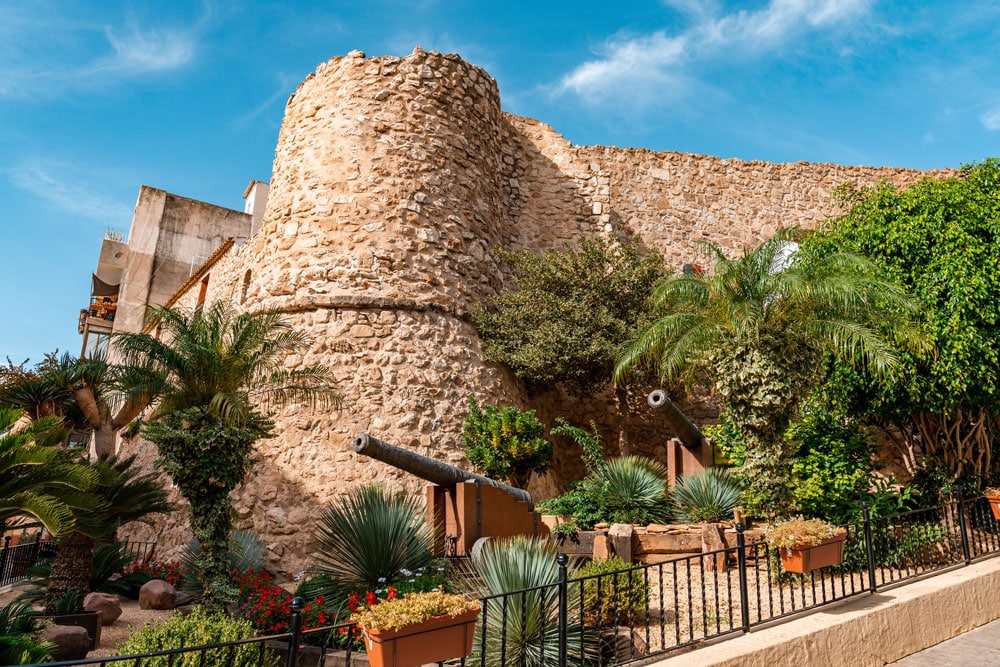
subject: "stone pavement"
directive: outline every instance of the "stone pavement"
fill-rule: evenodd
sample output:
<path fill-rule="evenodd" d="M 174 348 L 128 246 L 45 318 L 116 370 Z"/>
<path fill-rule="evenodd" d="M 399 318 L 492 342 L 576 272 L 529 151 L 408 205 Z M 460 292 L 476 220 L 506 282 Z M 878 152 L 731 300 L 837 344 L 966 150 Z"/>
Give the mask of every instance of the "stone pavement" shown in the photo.
<path fill-rule="evenodd" d="M 943 642 L 890 664 L 888 667 L 989 667 L 1000 666 L 1000 619 Z"/>

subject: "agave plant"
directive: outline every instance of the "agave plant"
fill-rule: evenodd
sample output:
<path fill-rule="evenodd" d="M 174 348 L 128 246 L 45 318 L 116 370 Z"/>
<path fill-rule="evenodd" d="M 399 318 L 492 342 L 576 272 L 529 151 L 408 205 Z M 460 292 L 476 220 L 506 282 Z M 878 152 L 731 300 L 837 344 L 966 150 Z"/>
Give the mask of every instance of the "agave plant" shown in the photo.
<path fill-rule="evenodd" d="M 417 499 L 400 494 L 394 493 L 378 485 L 367 485 L 356 488 L 323 511 L 317 526 L 316 541 L 317 572 L 330 576 L 340 587 L 349 591 L 369 591 L 384 586 L 400 576 L 401 571 L 412 571 L 427 566 L 432 556 L 433 532 L 427 524 L 423 508 Z"/>
<path fill-rule="evenodd" d="M 519 536 L 511 538 L 491 540 L 472 554 L 472 570 L 460 583 L 467 593 L 482 599 L 482 623 L 478 624 L 474 647 L 475 653 L 470 660 L 491 667 L 512 664 L 534 667 L 558 664 L 559 627 L 558 618 L 558 593 L 559 571 L 557 562 L 558 548 L 553 542 Z M 577 665 L 594 662 L 598 656 L 598 638 L 585 630 L 575 608 L 571 612 L 567 632 L 567 658 L 570 664 Z"/>
<path fill-rule="evenodd" d="M 584 491 L 597 500 L 600 505 L 610 510 L 611 518 L 616 521 L 634 523 L 666 523 L 670 518 L 671 513 L 668 492 L 667 469 L 658 462 L 639 456 L 627 456 L 613 459 L 596 469 L 583 482 Z"/>
<path fill-rule="evenodd" d="M 724 521 L 732 518 L 734 509 L 740 504 L 741 489 L 736 479 L 721 469 L 711 468 L 702 472 L 679 478 L 673 490 L 673 500 L 676 517 L 685 523 L 703 523 Z"/>

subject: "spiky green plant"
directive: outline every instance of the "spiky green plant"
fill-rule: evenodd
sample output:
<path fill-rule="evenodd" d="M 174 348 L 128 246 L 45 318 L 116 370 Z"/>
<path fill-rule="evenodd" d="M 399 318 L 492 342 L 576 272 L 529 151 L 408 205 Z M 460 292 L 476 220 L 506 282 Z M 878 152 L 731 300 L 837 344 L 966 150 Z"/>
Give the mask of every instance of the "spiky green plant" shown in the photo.
<path fill-rule="evenodd" d="M 482 599 L 485 622 L 478 625 L 472 661 L 490 667 L 513 664 L 529 667 L 539 667 L 558 664 L 558 592 L 559 570 L 557 562 L 558 548 L 553 542 L 519 536 L 510 538 L 491 540 L 472 556 L 472 571 L 460 582 L 466 592 Z M 598 657 L 598 645 L 596 637 L 584 629 L 575 608 L 570 614 L 567 632 L 567 656 L 569 664 L 578 665 L 593 662 Z M 485 653 L 483 638 L 485 631 Z"/>
<path fill-rule="evenodd" d="M 328 575 L 349 591 L 368 591 L 381 587 L 401 576 L 401 570 L 412 571 L 427 566 L 432 557 L 433 532 L 427 524 L 422 504 L 413 497 L 392 492 L 384 487 L 372 484 L 356 488 L 323 511 L 316 527 L 316 550 L 317 572 Z"/>
<path fill-rule="evenodd" d="M 7 665 L 16 665 L 48 662 L 49 652 L 55 646 L 50 643 L 36 641 L 34 633 L 36 629 L 36 617 L 30 605 L 19 602 L 13 602 L 0 608 L 0 663 Z"/>
<path fill-rule="evenodd" d="M 663 523 L 669 520 L 671 514 L 668 492 L 667 469 L 661 464 L 648 458 L 637 456 L 629 456 L 612 459 L 593 471 L 584 481 L 582 486 L 586 493 L 597 500 L 602 507 L 608 508 L 613 521 L 631 523 Z"/>
<path fill-rule="evenodd" d="M 676 519 L 687 523 L 720 522 L 732 518 L 734 509 L 740 504 L 741 490 L 737 481 L 726 470 L 711 468 L 701 472 L 682 477 L 677 480 L 672 493 Z"/>

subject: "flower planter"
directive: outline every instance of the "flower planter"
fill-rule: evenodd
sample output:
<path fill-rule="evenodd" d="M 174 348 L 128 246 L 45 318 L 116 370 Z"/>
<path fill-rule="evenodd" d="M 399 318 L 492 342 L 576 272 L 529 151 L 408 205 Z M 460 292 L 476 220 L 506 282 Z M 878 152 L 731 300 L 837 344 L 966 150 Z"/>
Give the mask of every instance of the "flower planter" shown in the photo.
<path fill-rule="evenodd" d="M 805 574 L 819 568 L 842 563 L 843 549 L 846 533 L 842 533 L 828 538 L 816 545 L 811 546 L 784 548 L 779 548 L 779 552 L 785 571 Z"/>
<path fill-rule="evenodd" d="M 392 631 L 371 631 L 364 627 L 365 644 L 371 667 L 416 667 L 429 663 L 468 656 L 472 651 L 472 646 L 479 609 L 473 609 L 455 616 L 442 616 L 433 618 Z"/>
<path fill-rule="evenodd" d="M 992 496 L 988 495 L 986 497 L 989 503 L 992 512 L 995 519 L 1000 520 L 1000 496 Z"/>

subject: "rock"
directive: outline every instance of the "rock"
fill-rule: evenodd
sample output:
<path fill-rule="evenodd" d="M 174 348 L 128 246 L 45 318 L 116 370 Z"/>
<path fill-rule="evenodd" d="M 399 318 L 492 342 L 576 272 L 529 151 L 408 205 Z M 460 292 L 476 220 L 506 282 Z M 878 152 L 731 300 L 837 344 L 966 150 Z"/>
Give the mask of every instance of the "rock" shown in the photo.
<path fill-rule="evenodd" d="M 723 528 L 722 524 L 716 523 L 705 524 L 702 528 L 702 553 L 708 553 L 712 554 L 705 557 L 705 566 L 707 571 L 725 571 L 727 567 L 727 561 L 726 544 L 723 538 Z"/>
<path fill-rule="evenodd" d="M 111 625 L 121 616 L 122 612 L 121 604 L 118 596 L 110 594 L 97 592 L 91 592 L 84 598 L 83 607 L 85 611 L 97 611 L 101 612 L 102 618 L 102 625 L 106 626 Z"/>
<path fill-rule="evenodd" d="M 612 553 L 610 542 L 608 535 L 604 532 L 599 532 L 596 536 L 595 534 L 592 556 L 593 560 L 603 560 L 609 558 Z"/>
<path fill-rule="evenodd" d="M 44 641 L 53 643 L 55 647 L 50 654 L 56 661 L 80 660 L 86 656 L 91 647 L 91 640 L 86 629 L 79 626 L 50 625 L 41 632 Z"/>
<path fill-rule="evenodd" d="M 168 610 L 176 608 L 177 592 L 175 588 L 164 580 L 151 580 L 141 587 L 139 595 L 139 604 L 141 609 Z"/>

